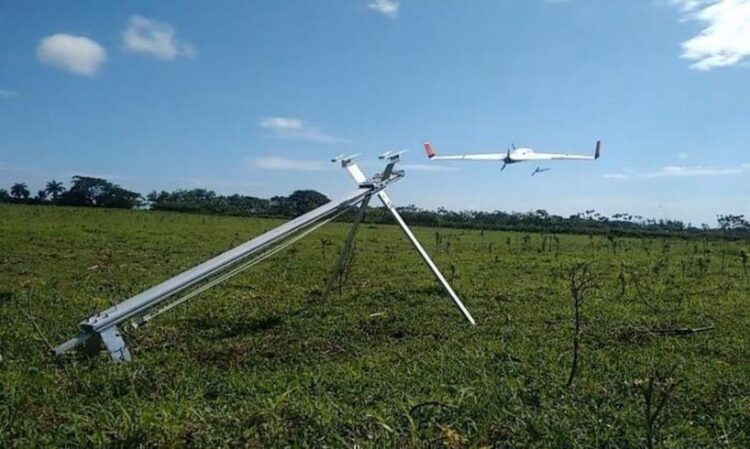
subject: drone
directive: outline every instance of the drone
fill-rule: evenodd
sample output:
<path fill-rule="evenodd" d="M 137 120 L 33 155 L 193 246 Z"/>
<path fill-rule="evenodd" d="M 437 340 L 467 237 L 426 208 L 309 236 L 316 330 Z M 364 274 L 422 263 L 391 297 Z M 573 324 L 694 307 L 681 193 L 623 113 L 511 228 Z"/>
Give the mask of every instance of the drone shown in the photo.
<path fill-rule="evenodd" d="M 539 173 L 542 173 L 551 170 L 550 168 L 546 168 L 536 167 L 536 168 L 531 174 L 532 177 Z"/>
<path fill-rule="evenodd" d="M 597 141 L 594 154 L 591 156 L 575 154 L 537 152 L 530 148 L 524 147 L 516 148 L 514 144 L 513 146 L 505 152 L 497 153 L 474 153 L 455 155 L 438 156 L 430 141 L 424 143 L 425 152 L 430 160 L 463 160 L 486 161 L 495 161 L 502 162 L 501 171 L 509 164 L 530 161 L 576 160 L 578 161 L 589 160 L 597 160 L 600 156 L 601 142 Z M 537 169 L 534 174 L 545 170 L 541 170 Z"/>

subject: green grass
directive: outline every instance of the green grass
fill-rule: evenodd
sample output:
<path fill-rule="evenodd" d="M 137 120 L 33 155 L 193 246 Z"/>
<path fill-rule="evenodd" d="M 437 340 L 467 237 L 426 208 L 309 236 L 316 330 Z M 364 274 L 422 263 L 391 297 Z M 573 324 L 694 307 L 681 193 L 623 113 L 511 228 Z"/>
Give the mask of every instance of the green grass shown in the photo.
<path fill-rule="evenodd" d="M 144 328 L 124 331 L 135 360 L 127 364 L 112 363 L 105 354 L 92 358 L 75 353 L 55 359 L 48 354 L 44 337 L 54 346 L 75 334 L 78 321 L 276 225 L 279 221 L 165 213 L 0 205 L 0 448 L 59 447 L 529 447 L 645 447 L 643 383 L 655 369 L 663 373 L 674 367 L 673 381 L 678 383 L 656 425 L 655 447 L 750 447 L 750 278 L 741 265 L 740 250 L 750 250 L 749 242 L 558 236 L 560 245 L 542 245 L 543 235 L 420 228 L 414 229 L 479 323 L 473 329 L 463 319 L 396 227 L 363 225 L 357 240 L 356 253 L 343 294 L 321 299 L 319 293 L 349 226 L 332 223 L 275 257 L 157 318 Z M 572 316 L 570 293 L 560 272 L 576 260 L 588 261 L 599 286 L 584 302 L 581 365 L 573 387 L 564 387 L 571 364 Z M 694 327 L 714 323 L 714 331 L 684 337 L 650 336 L 633 332 L 642 328 Z"/>

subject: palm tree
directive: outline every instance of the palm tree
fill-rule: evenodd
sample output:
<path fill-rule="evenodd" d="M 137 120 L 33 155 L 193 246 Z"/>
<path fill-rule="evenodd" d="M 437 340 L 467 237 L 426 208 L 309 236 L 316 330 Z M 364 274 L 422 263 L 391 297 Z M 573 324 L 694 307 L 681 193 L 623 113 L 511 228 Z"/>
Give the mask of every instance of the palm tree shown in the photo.
<path fill-rule="evenodd" d="M 18 200 L 23 199 L 27 199 L 30 195 L 30 191 L 25 183 L 16 183 L 11 186 L 10 194 L 13 198 Z"/>
<path fill-rule="evenodd" d="M 65 192 L 65 188 L 62 183 L 54 180 L 50 180 L 52 181 L 47 182 L 45 189 L 46 193 L 50 194 L 53 200 L 57 200 L 58 196 L 64 192 Z"/>
<path fill-rule="evenodd" d="M 39 202 L 43 202 L 46 201 L 48 194 L 48 192 L 44 189 L 40 190 L 39 190 L 35 199 L 39 201 Z"/>

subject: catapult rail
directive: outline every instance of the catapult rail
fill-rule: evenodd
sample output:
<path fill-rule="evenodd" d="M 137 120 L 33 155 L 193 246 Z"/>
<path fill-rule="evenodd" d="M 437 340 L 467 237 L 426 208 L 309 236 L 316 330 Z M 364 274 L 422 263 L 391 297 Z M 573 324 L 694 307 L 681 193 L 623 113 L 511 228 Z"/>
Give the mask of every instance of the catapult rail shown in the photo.
<path fill-rule="evenodd" d="M 80 322 L 78 335 L 52 349 L 53 354 L 59 355 L 83 344 L 91 352 L 97 351 L 102 344 L 116 361 L 127 361 L 131 359 L 130 353 L 117 326 L 129 319 L 141 316 L 170 297 L 203 281 L 208 281 L 180 300 L 174 301 L 160 311 L 167 310 L 249 266 L 271 255 L 347 210 L 359 205 L 360 209 L 335 269 L 340 269 L 340 265 L 351 246 L 355 234 L 370 198 L 376 194 L 395 218 L 411 242 L 466 318 L 474 325 L 473 318 L 406 225 L 384 190 L 389 184 L 403 177 L 403 171 L 393 171 L 401 153 L 386 155 L 380 157 L 389 161 L 383 173 L 368 179 L 356 164 L 352 163 L 353 156 L 333 159 L 333 162 L 340 162 L 358 184 L 357 190 L 342 198 L 328 203 L 283 224 L 251 240 L 206 261 Z M 230 268 L 231 273 L 221 274 Z M 148 321 L 148 316 L 141 321 Z"/>
<path fill-rule="evenodd" d="M 296 218 L 249 241 L 179 274 L 112 307 L 98 313 L 79 323 L 82 333 L 52 349 L 55 354 L 61 354 L 77 346 L 96 334 L 100 334 L 122 322 L 149 310 L 166 299 L 214 275 L 231 266 L 260 252 L 281 240 L 342 210 L 350 208 L 360 203 L 367 197 L 383 189 L 385 185 L 370 184 L 339 200 L 330 202 Z"/>

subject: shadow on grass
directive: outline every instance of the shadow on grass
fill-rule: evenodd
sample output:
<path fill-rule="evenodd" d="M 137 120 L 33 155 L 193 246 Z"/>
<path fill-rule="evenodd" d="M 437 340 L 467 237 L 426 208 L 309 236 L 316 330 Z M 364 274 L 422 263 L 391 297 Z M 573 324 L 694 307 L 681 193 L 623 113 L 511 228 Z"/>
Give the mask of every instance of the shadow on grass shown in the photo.
<path fill-rule="evenodd" d="M 13 292 L 9 290 L 4 290 L 6 291 L 0 291 L 0 304 L 2 304 L 6 302 L 10 302 L 14 297 L 14 293 Z"/>
<path fill-rule="evenodd" d="M 275 316 L 262 319 L 246 321 L 231 321 L 218 318 L 210 318 L 206 317 L 194 318 L 187 320 L 188 327 L 201 333 L 203 338 L 211 340 L 224 340 L 263 332 L 277 327 L 283 324 L 284 320 L 279 316 Z"/>

